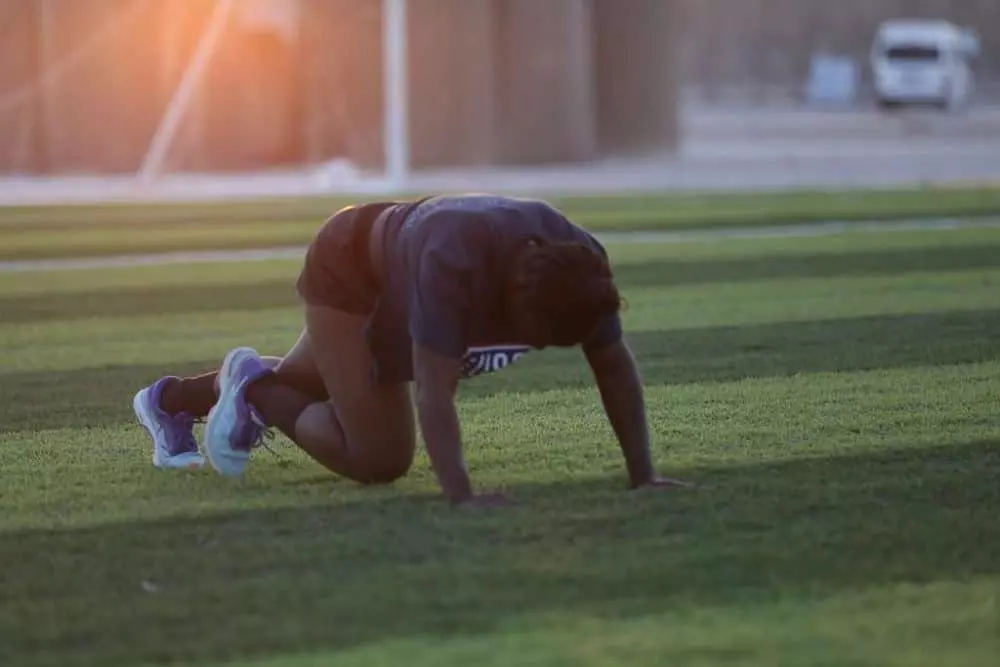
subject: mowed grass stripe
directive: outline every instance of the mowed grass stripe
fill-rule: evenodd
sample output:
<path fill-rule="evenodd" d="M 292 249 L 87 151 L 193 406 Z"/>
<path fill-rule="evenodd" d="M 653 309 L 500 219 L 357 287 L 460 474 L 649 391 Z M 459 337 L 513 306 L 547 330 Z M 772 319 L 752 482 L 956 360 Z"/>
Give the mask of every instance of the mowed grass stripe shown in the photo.
<path fill-rule="evenodd" d="M 918 230 L 858 233 L 849 231 L 821 236 L 701 239 L 687 242 L 657 243 L 606 243 L 616 269 L 635 264 L 672 261 L 685 262 L 753 261 L 779 257 L 786 261 L 795 256 L 898 253 L 910 250 L 918 253 L 930 250 L 961 249 L 978 246 L 995 246 L 1000 244 L 1000 228 L 956 228 L 947 230 Z M 125 285 L 146 287 L 181 286 L 213 286 L 295 279 L 301 267 L 301 260 L 275 260 L 154 264 L 143 266 L 97 268 L 81 270 L 46 270 L 0 274 L 0 296 L 31 294 L 75 293 L 120 288 Z"/>
<path fill-rule="evenodd" d="M 624 291 L 629 305 L 623 315 L 628 334 L 659 331 L 696 330 L 742 326 L 775 325 L 868 316 L 885 317 L 1000 309 L 1000 274 L 992 270 L 939 274 L 929 273 L 856 278 L 783 280 L 721 286 L 712 284 L 669 288 L 642 287 Z M 195 361 L 220 355 L 236 345 L 251 345 L 269 354 L 280 354 L 289 348 L 302 328 L 301 307 L 226 310 L 220 302 L 218 310 L 69 320 L 49 320 L 0 326 L 0 344 L 6 352 L 0 359 L 0 373 L 67 370 L 122 365 Z"/>
<path fill-rule="evenodd" d="M 889 275 L 923 272 L 966 271 L 983 268 L 1000 268 L 1000 242 L 965 246 L 930 247 L 915 249 L 767 256 L 744 259 L 731 258 L 715 260 L 674 258 L 640 263 L 624 262 L 616 267 L 616 277 L 623 291 L 646 286 L 667 287 L 716 283 L 746 283 L 759 281 Z M 298 302 L 294 278 L 287 276 L 263 282 L 256 279 L 251 266 L 244 269 L 247 282 L 243 284 L 205 285 L 183 281 L 176 285 L 136 286 L 97 289 L 87 292 L 72 291 L 62 295 L 47 293 L 0 296 L 0 309 L 5 323 L 84 319 L 98 317 L 132 317 L 143 314 L 243 310 L 292 306 Z M 136 282 L 141 282 L 141 270 L 136 270 Z"/>
<path fill-rule="evenodd" d="M 17 260 L 94 257 L 154 253 L 166 253 L 193 250 L 237 250 L 302 245 L 311 241 L 322 222 L 310 220 L 286 223 L 271 221 L 250 223 L 230 228 L 206 224 L 188 227 L 167 227 L 152 229 L 136 226 L 120 229 L 27 230 L 0 235 L 0 260 Z"/>
<path fill-rule="evenodd" d="M 140 266 L 0 273 L 0 298 L 24 295 L 64 295 L 127 288 L 166 288 L 203 287 L 208 289 L 230 285 L 267 282 L 285 282 L 293 286 L 302 266 L 302 260 L 275 260 L 152 264 Z"/>
<path fill-rule="evenodd" d="M 552 195 L 546 199 L 568 214 L 576 216 L 590 214 L 610 217 L 654 213 L 661 219 L 671 216 L 681 219 L 738 219 L 771 213 L 795 216 L 847 219 L 862 215 L 879 217 L 896 213 L 905 216 L 934 215 L 934 211 L 974 212 L 989 211 L 1000 212 L 1000 187 L 957 186 L 836 191 L 801 190 L 753 192 L 669 192 L 654 194 L 567 196 Z M 176 224 L 239 224 L 255 222 L 322 219 L 345 206 L 372 200 L 370 196 L 261 199 L 239 202 L 167 203 L 32 206 L 0 208 L 0 233 L 9 228 L 40 228 L 63 229 L 83 226 L 117 228 L 121 226 Z M 433 193 L 415 193 L 395 199 L 415 198 Z"/>
<path fill-rule="evenodd" d="M 100 318 L 130 318 L 154 314 L 189 313 L 193 315 L 223 311 L 251 311 L 295 306 L 299 301 L 294 280 L 284 279 L 270 282 L 207 287 L 191 285 L 174 287 L 168 286 L 155 288 L 129 287 L 91 292 L 71 293 L 60 296 L 46 294 L 0 298 L 0 309 L 6 324 Z"/>
<path fill-rule="evenodd" d="M 646 384 L 673 386 L 766 377 L 786 377 L 801 374 L 980 363 L 1000 359 L 1000 309 L 901 316 L 877 316 L 834 320 L 641 332 L 628 336 L 640 362 Z M 107 425 L 129 419 L 131 394 L 164 374 L 192 374 L 217 367 L 225 350 L 220 344 L 218 356 L 198 360 L 156 363 L 118 362 L 107 367 L 3 373 L 0 377 L 0 404 L 5 408 L 0 430 L 10 433 L 31 429 Z M 591 382 L 588 369 L 577 350 L 551 350 L 529 356 L 515 366 L 500 373 L 462 384 L 462 395 L 468 398 L 506 392 L 537 392 L 569 387 L 587 387 Z M 138 353 L 126 355 L 131 360 L 146 359 L 142 352 L 149 344 L 139 344 Z M 281 334 L 288 344 L 294 340 L 294 331 Z"/>
<path fill-rule="evenodd" d="M 248 210 L 247 204 L 230 207 L 219 205 L 167 207 L 69 207 L 37 210 L 13 209 L 0 212 L 0 260 L 93 256 L 204 249 L 242 249 L 301 244 L 310 241 L 318 225 L 344 202 L 340 200 L 332 203 L 273 203 Z M 725 226 L 758 226 L 828 220 L 862 220 L 949 216 L 960 217 L 1000 215 L 1000 189 L 934 190 L 834 193 L 805 192 L 722 195 L 566 199 L 554 201 L 580 224 L 595 231 L 715 228 Z"/>
<path fill-rule="evenodd" d="M 282 355 L 292 346 L 302 329 L 302 312 L 298 308 L 222 313 L 199 317 L 189 314 L 147 318 L 78 321 L 80 325 L 60 323 L 27 325 L 0 330 L 0 344 L 5 345 L 5 354 L 0 359 L 0 377 L 19 372 L 91 369 L 134 364 L 181 364 L 208 358 L 221 360 L 225 353 L 238 345 L 251 345 L 266 354 Z"/>

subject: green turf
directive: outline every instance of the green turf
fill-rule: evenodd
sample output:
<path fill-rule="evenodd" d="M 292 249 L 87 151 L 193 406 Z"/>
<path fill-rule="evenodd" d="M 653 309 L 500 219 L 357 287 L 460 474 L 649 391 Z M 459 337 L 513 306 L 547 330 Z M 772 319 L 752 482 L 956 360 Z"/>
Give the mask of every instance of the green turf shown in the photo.
<path fill-rule="evenodd" d="M 506 487 L 516 501 L 512 507 L 488 512 L 453 511 L 439 502 L 425 456 L 395 487 L 368 491 L 329 477 L 281 439 L 277 457 L 262 451 L 243 481 L 224 481 L 210 472 L 169 474 L 151 469 L 145 437 L 130 420 L 131 394 L 163 372 L 193 372 L 213 365 L 230 346 L 249 343 L 274 353 L 293 342 L 299 323 L 292 286 L 295 261 L 0 275 L 0 666 L 277 665 L 618 665 L 989 666 L 1000 656 L 997 609 L 1000 572 L 1000 228 L 946 232 L 847 234 L 823 238 L 734 240 L 610 247 L 629 306 L 625 322 L 644 371 L 657 457 L 664 471 L 699 482 L 697 491 L 625 493 L 622 464 L 578 353 L 533 353 L 512 369 L 465 384 L 461 406 L 473 476 L 484 487 Z"/>
<path fill-rule="evenodd" d="M 308 242 L 319 225 L 329 214 L 354 200 L 317 198 L 300 200 L 210 204 L 68 206 L 0 209 L 0 260 L 111 255 L 115 254 L 163 252 L 196 249 L 229 249 L 300 245 Z M 899 190 L 717 194 L 674 194 L 604 197 L 555 197 L 552 201 L 579 223 L 595 231 L 685 229 L 737 226 L 783 225 L 817 221 L 838 220 L 846 221 L 949 216 L 1000 216 L 1000 188 L 954 187 Z"/>

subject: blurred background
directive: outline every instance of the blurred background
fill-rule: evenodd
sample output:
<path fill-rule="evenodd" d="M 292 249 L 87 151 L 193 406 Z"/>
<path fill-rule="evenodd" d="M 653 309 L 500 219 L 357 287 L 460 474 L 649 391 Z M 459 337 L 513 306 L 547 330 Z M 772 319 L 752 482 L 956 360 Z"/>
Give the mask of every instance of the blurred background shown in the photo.
<path fill-rule="evenodd" d="M 225 195 L 238 194 L 234 176 L 252 193 L 324 191 L 384 182 L 387 163 L 395 161 L 396 176 L 417 187 L 497 185 L 482 175 L 506 173 L 510 187 L 538 184 L 538 172 L 556 187 L 774 187 L 884 181 L 903 182 L 998 178 L 1000 169 L 1000 32 L 1000 2 L 993 0 L 338 0 L 0 0 L 0 197 L 17 200 L 37 185 L 40 198 L 73 190 L 73 177 L 87 176 L 86 192 L 121 186 L 139 174 L 147 185 L 185 174 L 184 188 L 207 186 L 209 173 L 228 177 Z M 897 18 L 948 21 L 964 35 L 962 63 L 970 80 L 954 101 L 924 100 L 913 108 L 883 99 L 876 74 L 879 26 Z M 911 69 L 950 57 L 947 52 L 905 51 L 898 54 Z M 923 36 L 946 45 L 947 33 L 928 24 Z M 546 167 L 518 182 L 511 170 Z M 388 72 L 401 62 L 405 78 Z"/>

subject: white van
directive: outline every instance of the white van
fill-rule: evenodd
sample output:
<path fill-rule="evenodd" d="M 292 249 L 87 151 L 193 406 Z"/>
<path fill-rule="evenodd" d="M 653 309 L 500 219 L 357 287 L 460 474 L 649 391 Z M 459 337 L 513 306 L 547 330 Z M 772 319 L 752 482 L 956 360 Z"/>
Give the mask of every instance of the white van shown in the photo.
<path fill-rule="evenodd" d="M 956 108 L 967 102 L 973 90 L 973 78 L 970 62 L 978 53 L 978 40 L 971 32 L 946 21 L 926 20 L 892 20 L 884 23 L 879 27 L 872 50 L 871 59 L 876 97 L 880 106 L 884 108 L 910 104 L 933 104 L 944 109 Z"/>

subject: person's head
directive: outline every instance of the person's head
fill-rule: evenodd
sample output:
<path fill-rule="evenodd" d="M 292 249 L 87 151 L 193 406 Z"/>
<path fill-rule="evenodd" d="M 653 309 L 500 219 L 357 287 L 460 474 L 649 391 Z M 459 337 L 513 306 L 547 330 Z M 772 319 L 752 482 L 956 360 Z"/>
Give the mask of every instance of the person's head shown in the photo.
<path fill-rule="evenodd" d="M 552 346 L 574 346 L 585 341 L 604 318 L 620 311 L 622 300 L 615 284 L 609 262 L 602 253 L 586 245 L 575 243 L 548 243 L 531 240 L 515 254 L 508 278 L 506 300 L 510 315 L 523 341 L 537 348 Z"/>

